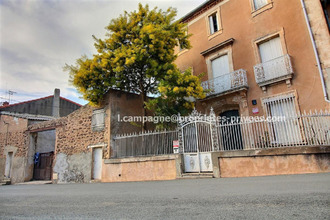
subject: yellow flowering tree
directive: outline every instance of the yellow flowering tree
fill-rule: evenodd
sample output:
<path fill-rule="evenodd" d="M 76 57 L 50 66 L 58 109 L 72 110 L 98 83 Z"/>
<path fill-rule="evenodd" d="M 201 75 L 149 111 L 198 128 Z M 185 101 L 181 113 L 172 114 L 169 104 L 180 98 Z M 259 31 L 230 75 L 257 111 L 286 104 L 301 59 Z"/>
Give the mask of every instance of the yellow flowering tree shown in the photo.
<path fill-rule="evenodd" d="M 167 76 L 169 71 L 175 71 L 176 67 L 172 64 L 176 57 L 174 54 L 174 48 L 180 44 L 181 48 L 190 48 L 189 41 L 184 29 L 184 24 L 174 20 L 176 15 L 176 9 L 170 8 L 166 11 L 159 10 L 156 8 L 150 11 L 148 5 L 144 6 L 139 3 L 139 9 L 130 13 L 126 12 L 117 19 L 113 19 L 107 27 L 107 38 L 103 40 L 95 38 L 95 46 L 97 53 L 91 58 L 84 56 L 77 60 L 76 65 L 66 65 L 65 69 L 70 72 L 72 84 L 82 93 L 85 99 L 96 105 L 100 103 L 107 92 L 111 89 L 118 89 L 124 91 L 140 94 L 143 104 L 147 98 L 147 94 L 154 94 L 158 92 L 158 85 Z"/>
<path fill-rule="evenodd" d="M 191 69 L 187 69 L 186 71 L 182 73 L 176 68 L 173 70 L 169 70 L 166 75 L 164 79 L 160 83 L 158 88 L 160 96 L 154 99 L 147 102 L 148 109 L 153 110 L 156 116 L 168 116 L 181 114 L 182 115 L 187 115 L 192 111 L 195 106 L 195 100 L 205 98 L 207 91 L 204 91 L 201 85 L 201 80 L 202 74 L 198 76 L 193 75 Z M 157 125 L 160 128 L 166 128 L 171 127 L 175 124 L 171 123 L 161 123 Z"/>

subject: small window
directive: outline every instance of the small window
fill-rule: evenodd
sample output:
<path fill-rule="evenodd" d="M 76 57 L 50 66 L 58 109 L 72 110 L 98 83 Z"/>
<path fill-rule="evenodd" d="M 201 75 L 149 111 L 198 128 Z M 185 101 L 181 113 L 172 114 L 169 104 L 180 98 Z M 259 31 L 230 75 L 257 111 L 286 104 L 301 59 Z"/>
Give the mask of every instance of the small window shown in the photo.
<path fill-rule="evenodd" d="M 95 110 L 93 111 L 92 120 L 92 130 L 95 131 L 100 131 L 104 129 L 105 119 L 105 113 L 104 109 L 98 109 L 100 110 Z"/>
<path fill-rule="evenodd" d="M 215 13 L 210 16 L 209 17 L 210 35 L 211 34 L 212 34 L 218 31 L 219 29 L 218 21 L 217 17 L 217 13 Z"/>
<path fill-rule="evenodd" d="M 261 8 L 267 4 L 268 2 L 268 0 L 253 0 L 254 5 L 254 9 L 257 10 Z"/>

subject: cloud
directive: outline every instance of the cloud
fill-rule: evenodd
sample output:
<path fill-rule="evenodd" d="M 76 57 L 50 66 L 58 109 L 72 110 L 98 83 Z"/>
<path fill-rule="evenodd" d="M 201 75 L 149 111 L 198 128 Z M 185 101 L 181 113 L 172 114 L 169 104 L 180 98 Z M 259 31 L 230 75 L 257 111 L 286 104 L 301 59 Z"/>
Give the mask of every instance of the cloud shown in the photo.
<path fill-rule="evenodd" d="M 1 29 L 0 42 L 0 97 L 5 97 L 5 91 L 9 89 L 17 92 L 14 98 L 20 101 L 49 95 L 53 93 L 54 88 L 60 88 L 62 96 L 72 99 L 80 103 L 87 103 L 79 99 L 80 95 L 76 91 L 68 82 L 69 78 L 68 74 L 62 70 L 65 63 L 74 64 L 76 59 L 85 54 L 90 57 L 95 52 L 92 34 L 103 39 L 105 35 L 105 27 L 109 24 L 110 20 L 117 17 L 125 11 L 129 11 L 136 10 L 139 2 L 143 4 L 149 4 L 151 8 L 158 6 L 158 8 L 165 10 L 169 7 L 174 7 L 178 9 L 178 18 L 183 16 L 206 0 L 153 0 L 146 1 L 126 0 L 114 0 L 80 1 L 76 0 L 68 1 L 61 0 L 47 1 L 36 0 L 32 1 L 13 1 L 5 0 L 0 2 L 1 17 L 0 18 Z"/>

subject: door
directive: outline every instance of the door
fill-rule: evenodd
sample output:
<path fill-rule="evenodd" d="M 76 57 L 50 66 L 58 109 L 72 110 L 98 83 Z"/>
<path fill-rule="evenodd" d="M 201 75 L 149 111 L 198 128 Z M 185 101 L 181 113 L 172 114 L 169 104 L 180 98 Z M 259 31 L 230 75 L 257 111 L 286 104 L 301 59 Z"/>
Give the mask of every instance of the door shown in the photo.
<path fill-rule="evenodd" d="M 239 111 L 237 110 L 229 110 L 231 111 L 226 111 L 219 115 L 223 118 L 221 119 L 227 119 L 221 121 L 220 130 L 221 134 L 220 135 L 220 143 L 222 150 L 242 150 L 243 148 L 243 144 L 241 132 L 241 128 L 239 122 Z"/>
<path fill-rule="evenodd" d="M 98 180 L 102 179 L 101 178 L 102 166 L 102 148 L 94 148 L 93 151 L 93 179 Z"/>
<path fill-rule="evenodd" d="M 183 136 L 183 144 L 184 158 L 185 172 L 212 172 L 213 170 L 211 155 L 211 153 L 213 150 L 213 144 L 212 140 L 210 123 L 206 122 L 193 122 L 186 125 L 182 128 Z"/>
<path fill-rule="evenodd" d="M 211 61 L 213 77 L 213 79 L 216 79 L 213 82 L 212 88 L 214 88 L 214 92 L 217 93 L 221 93 L 221 92 L 229 90 L 231 86 L 231 83 L 230 74 L 227 74 L 230 72 L 229 68 L 229 64 L 228 55 L 226 54 L 227 55 L 223 55 Z"/>
<path fill-rule="evenodd" d="M 35 156 L 35 160 L 33 178 L 35 180 L 51 180 L 52 174 L 52 168 L 53 156 L 53 152 L 48 152 L 50 153 L 42 153 L 38 154 L 38 152 Z"/>
<path fill-rule="evenodd" d="M 6 161 L 5 172 L 5 176 L 8 178 L 12 177 L 11 176 L 11 168 L 12 162 L 13 152 L 8 152 L 7 155 Z"/>

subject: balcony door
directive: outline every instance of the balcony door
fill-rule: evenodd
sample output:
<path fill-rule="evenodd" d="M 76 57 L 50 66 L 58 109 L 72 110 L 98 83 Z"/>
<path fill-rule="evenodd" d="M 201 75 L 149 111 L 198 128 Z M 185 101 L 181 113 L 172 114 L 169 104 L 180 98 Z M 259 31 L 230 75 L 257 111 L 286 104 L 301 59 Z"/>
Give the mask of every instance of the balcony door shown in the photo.
<path fill-rule="evenodd" d="M 259 50 L 262 64 L 272 60 L 277 58 L 283 56 L 283 53 L 280 39 L 281 38 L 278 37 L 274 38 L 261 44 L 259 44 Z"/>
<path fill-rule="evenodd" d="M 213 78 L 213 82 L 212 89 L 213 87 L 215 93 L 221 93 L 222 91 L 226 91 L 230 89 L 231 86 L 230 75 L 228 74 L 230 71 L 229 63 L 228 54 L 226 54 L 212 60 L 211 62 Z"/>
<path fill-rule="evenodd" d="M 280 38 L 278 37 L 277 37 L 263 43 L 259 44 L 259 48 L 260 56 L 262 64 L 263 72 L 263 76 L 261 76 L 265 81 L 275 79 L 281 76 L 287 72 L 287 70 L 286 63 L 281 61 L 281 57 L 283 57 L 283 52 Z"/>

